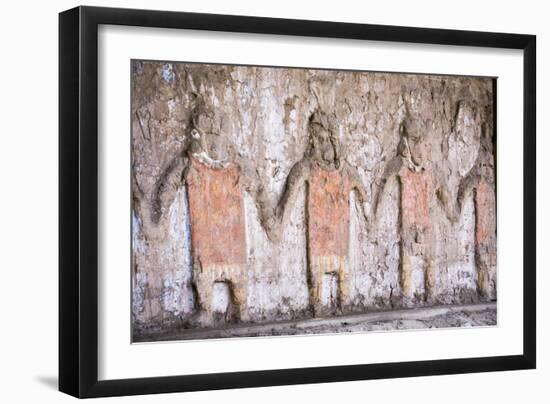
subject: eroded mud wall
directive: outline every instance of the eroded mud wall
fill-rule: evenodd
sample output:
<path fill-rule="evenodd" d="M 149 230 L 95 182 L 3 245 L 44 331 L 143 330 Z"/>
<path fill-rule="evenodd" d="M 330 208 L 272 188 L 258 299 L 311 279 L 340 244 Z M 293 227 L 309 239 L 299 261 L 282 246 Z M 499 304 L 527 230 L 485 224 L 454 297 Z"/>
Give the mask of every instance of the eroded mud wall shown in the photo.
<path fill-rule="evenodd" d="M 209 326 L 228 321 L 267 321 L 373 309 L 473 302 L 496 299 L 496 236 L 493 83 L 491 79 L 436 76 L 266 68 L 134 61 L 132 65 L 133 289 L 132 307 L 135 330 L 178 326 Z"/>

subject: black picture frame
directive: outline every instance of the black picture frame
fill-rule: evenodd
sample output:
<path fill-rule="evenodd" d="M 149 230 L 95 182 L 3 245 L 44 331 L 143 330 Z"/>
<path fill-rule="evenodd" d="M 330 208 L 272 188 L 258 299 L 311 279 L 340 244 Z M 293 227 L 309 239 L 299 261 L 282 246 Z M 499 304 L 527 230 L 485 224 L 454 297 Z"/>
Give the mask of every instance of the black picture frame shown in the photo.
<path fill-rule="evenodd" d="M 59 14 L 59 390 L 77 397 L 97 397 L 315 383 L 525 369 L 535 369 L 536 363 L 536 36 L 528 35 L 329 22 L 175 12 L 87 7 L 78 7 Z M 523 165 L 524 181 L 523 200 L 523 355 L 355 365 L 174 376 L 98 381 L 98 77 L 98 28 L 99 24 L 300 36 L 463 46 L 518 49 L 523 50 L 523 141 L 524 146 Z"/>

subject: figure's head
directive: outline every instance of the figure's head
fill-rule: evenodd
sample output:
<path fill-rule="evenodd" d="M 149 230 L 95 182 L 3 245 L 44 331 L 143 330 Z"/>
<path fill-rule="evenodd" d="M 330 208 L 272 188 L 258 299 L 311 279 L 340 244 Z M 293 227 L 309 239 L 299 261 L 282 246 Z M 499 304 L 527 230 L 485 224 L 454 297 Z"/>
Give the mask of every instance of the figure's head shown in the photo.
<path fill-rule="evenodd" d="M 310 148 L 309 157 L 323 168 L 330 170 L 338 169 L 340 165 L 341 153 L 341 148 L 338 139 L 338 129 L 336 117 L 333 115 L 328 115 L 317 110 L 310 118 L 309 123 Z"/>
<path fill-rule="evenodd" d="M 399 124 L 399 139 L 398 151 L 408 167 L 415 172 L 423 171 L 429 168 L 430 164 L 429 157 L 428 159 L 430 144 L 429 137 L 426 135 L 427 131 L 419 120 L 413 118 L 407 113 Z"/>
<path fill-rule="evenodd" d="M 230 146 L 226 136 L 223 135 L 220 122 L 220 117 L 213 112 L 206 109 L 202 108 L 193 115 L 193 128 L 191 132 L 192 138 L 192 145 L 191 152 L 200 159 L 205 160 L 204 162 L 215 165 L 222 165 L 229 161 L 230 157 Z"/>

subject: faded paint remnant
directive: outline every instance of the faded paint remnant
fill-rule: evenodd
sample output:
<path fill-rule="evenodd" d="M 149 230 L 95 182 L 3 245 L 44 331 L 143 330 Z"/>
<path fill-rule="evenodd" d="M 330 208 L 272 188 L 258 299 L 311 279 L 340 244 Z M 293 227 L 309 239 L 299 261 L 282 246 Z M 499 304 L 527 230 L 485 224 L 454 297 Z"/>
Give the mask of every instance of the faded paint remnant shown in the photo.
<path fill-rule="evenodd" d="M 349 229 L 349 196 L 352 186 L 347 177 L 343 176 L 341 170 L 328 171 L 316 166 L 311 170 L 309 208 L 309 221 L 310 249 L 312 256 L 336 256 L 345 257 L 348 251 Z"/>
<path fill-rule="evenodd" d="M 475 196 L 476 223 L 476 242 L 479 244 L 483 244 L 494 231 L 494 216 L 493 211 L 495 202 L 494 191 L 485 181 L 481 181 L 476 189 Z"/>
<path fill-rule="evenodd" d="M 245 269 L 246 263 L 246 250 L 244 208 L 239 169 L 235 166 L 229 166 L 221 168 L 208 166 L 192 156 L 186 178 L 189 191 L 189 204 L 193 261 L 193 276 L 199 295 L 200 304 L 207 314 L 212 312 L 212 285 L 216 282 L 224 280 L 233 282 L 234 286 L 235 304 L 244 310 L 247 292 L 246 284 L 247 274 Z M 242 318 L 246 318 L 248 313 L 242 312 Z"/>
<path fill-rule="evenodd" d="M 420 232 L 429 229 L 431 224 L 430 219 L 430 199 L 433 194 L 430 177 L 428 173 L 417 173 L 407 169 L 402 169 L 400 173 L 400 178 L 402 183 L 401 208 L 403 227 L 406 231 L 410 229 Z"/>
<path fill-rule="evenodd" d="M 234 166 L 223 168 L 211 168 L 192 157 L 186 179 L 189 190 L 189 200 L 192 242 L 192 249 L 195 261 L 199 262 L 204 267 L 212 265 L 244 265 L 246 261 L 246 250 L 244 228 L 244 211 L 239 169 Z"/>
<path fill-rule="evenodd" d="M 497 294 L 496 281 L 497 273 L 496 236 L 496 216 L 494 211 L 496 201 L 494 188 L 484 181 L 481 181 L 475 191 L 475 202 L 476 220 L 475 227 L 476 257 L 478 268 L 478 278 L 479 288 L 486 300 L 495 300 Z"/>

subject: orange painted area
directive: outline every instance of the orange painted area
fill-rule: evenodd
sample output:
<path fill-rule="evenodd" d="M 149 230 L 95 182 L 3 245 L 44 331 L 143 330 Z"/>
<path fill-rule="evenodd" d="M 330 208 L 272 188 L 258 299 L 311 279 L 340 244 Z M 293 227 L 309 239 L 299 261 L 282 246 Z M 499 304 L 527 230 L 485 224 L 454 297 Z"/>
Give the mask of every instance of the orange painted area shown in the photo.
<path fill-rule="evenodd" d="M 429 228 L 431 222 L 430 217 L 430 199 L 432 186 L 431 185 L 431 176 L 427 173 L 423 172 L 419 173 L 414 172 L 404 167 L 400 173 L 402 185 L 401 200 L 402 222 L 404 228 L 410 228 L 425 229 Z"/>
<path fill-rule="evenodd" d="M 308 217 L 309 223 L 310 251 L 312 256 L 334 256 L 347 257 L 349 229 L 349 197 L 352 187 L 350 181 L 343 175 L 342 170 L 328 171 L 315 166 L 312 170 L 310 180 L 308 207 L 309 213 Z"/>
<path fill-rule="evenodd" d="M 475 196 L 476 214 L 476 243 L 483 243 L 487 238 L 492 229 L 492 219 L 494 215 L 494 191 L 485 181 L 481 181 L 477 187 Z"/>
<path fill-rule="evenodd" d="M 240 173 L 238 167 L 234 166 L 219 169 L 210 167 L 191 157 L 189 171 L 186 178 L 188 189 L 193 258 L 199 260 L 203 266 L 220 265 L 232 265 L 245 264 L 246 257 L 244 209 L 242 191 L 240 185 Z"/>

